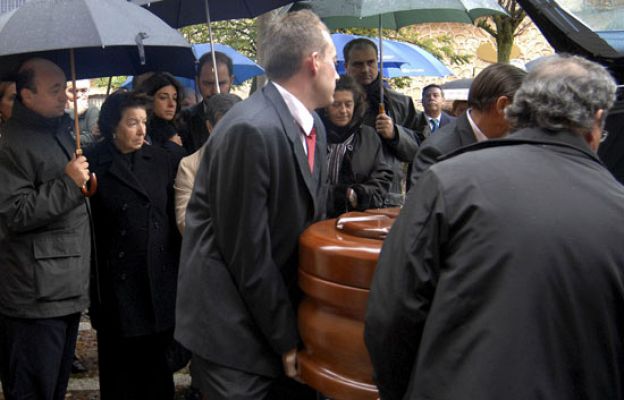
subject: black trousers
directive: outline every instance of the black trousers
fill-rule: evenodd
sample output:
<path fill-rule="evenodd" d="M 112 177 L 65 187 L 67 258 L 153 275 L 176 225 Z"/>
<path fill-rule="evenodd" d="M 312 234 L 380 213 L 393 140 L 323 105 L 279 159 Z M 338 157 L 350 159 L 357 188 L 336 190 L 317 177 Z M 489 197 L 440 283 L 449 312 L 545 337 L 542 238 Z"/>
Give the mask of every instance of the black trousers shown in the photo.
<path fill-rule="evenodd" d="M 234 369 L 219 365 L 193 354 L 190 368 L 193 384 L 198 387 L 202 394 L 204 400 L 317 400 L 316 392 L 309 387 L 283 375 L 277 378 L 271 378 Z"/>
<path fill-rule="evenodd" d="M 5 400 L 61 400 L 65 398 L 78 332 L 80 313 L 62 317 L 41 319 L 30 319 L 16 318 L 0 315 L 0 378 L 2 382 Z"/>
<path fill-rule="evenodd" d="M 150 335 L 134 337 L 121 337 L 117 334 L 101 329 L 97 331 L 98 347 L 98 358 L 101 400 L 140 400 L 144 399 L 157 400 L 173 400 L 175 389 L 172 373 L 167 362 L 167 351 L 173 340 L 173 331 Z"/>

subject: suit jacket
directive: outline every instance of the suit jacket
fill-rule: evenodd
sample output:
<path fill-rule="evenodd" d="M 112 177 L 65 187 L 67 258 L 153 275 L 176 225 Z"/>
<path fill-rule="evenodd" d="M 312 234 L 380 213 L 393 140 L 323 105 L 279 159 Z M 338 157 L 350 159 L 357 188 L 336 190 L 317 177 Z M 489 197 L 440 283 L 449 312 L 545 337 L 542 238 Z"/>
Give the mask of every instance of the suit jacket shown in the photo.
<path fill-rule="evenodd" d="M 275 86 L 271 83 L 246 100 L 235 105 L 219 123 L 206 144 L 205 152 L 196 177 L 194 190 L 187 208 L 186 227 L 183 241 L 178 291 L 175 338 L 194 353 L 217 364 L 265 376 L 276 376 L 282 372 L 281 355 L 297 346 L 298 336 L 295 312 L 299 295 L 297 284 L 298 238 L 307 226 L 323 217 L 326 198 L 326 133 L 319 118 L 315 117 L 317 135 L 314 173 L 310 172 L 302 143 L 300 130 Z"/>
<path fill-rule="evenodd" d="M 15 102 L 13 117 L 7 122 L 6 131 L 0 142 L 0 314 L 21 318 L 47 318 L 63 316 L 83 311 L 89 305 L 89 276 L 91 252 L 91 236 L 86 201 L 80 190 L 64 170 L 76 150 L 71 137 L 69 117 L 46 118 L 26 108 L 19 100 Z"/>
<path fill-rule="evenodd" d="M 175 225 L 173 189 L 174 170 L 167 152 L 157 146 L 145 145 L 131 155 L 121 155 L 109 141 L 101 142 L 88 156 L 91 169 L 98 176 L 98 190 L 91 199 L 98 254 L 98 273 L 101 301 L 92 301 L 92 320 L 96 329 L 126 337 L 152 334 L 172 329 L 174 324 L 180 237 Z M 132 165 L 128 157 L 134 157 Z"/>
<path fill-rule="evenodd" d="M 180 115 L 178 123 L 179 134 L 186 150 L 187 154 L 191 154 L 198 150 L 206 141 L 208 139 L 209 135 L 205 122 L 206 118 L 204 108 L 204 102 L 202 101 L 193 106 L 183 110 Z"/>
<path fill-rule="evenodd" d="M 624 344 L 624 247 L 624 188 L 610 174 L 580 136 L 565 132 L 551 133 L 537 129 L 525 129 L 505 139 L 485 141 L 431 167 L 412 190 L 383 247 L 371 289 L 366 317 L 365 336 L 382 399 L 477 399 L 481 400 L 572 399 L 622 399 L 624 395 Z"/>
<path fill-rule="evenodd" d="M 464 113 L 439 130 L 433 135 L 428 137 L 422 144 L 412 163 L 411 168 L 409 187 L 415 185 L 420 176 L 432 165 L 437 162 L 439 157 L 452 152 L 461 147 L 470 145 L 476 143 L 476 139 L 466 113 Z"/>
<path fill-rule="evenodd" d="M 417 124 L 416 132 L 421 143 L 431 135 L 431 127 L 424 112 L 419 114 Z M 440 117 L 440 121 L 438 129 L 442 128 L 456 119 L 456 117 L 450 115 L 442 110 Z M 439 132 L 437 130 L 436 134 Z"/>

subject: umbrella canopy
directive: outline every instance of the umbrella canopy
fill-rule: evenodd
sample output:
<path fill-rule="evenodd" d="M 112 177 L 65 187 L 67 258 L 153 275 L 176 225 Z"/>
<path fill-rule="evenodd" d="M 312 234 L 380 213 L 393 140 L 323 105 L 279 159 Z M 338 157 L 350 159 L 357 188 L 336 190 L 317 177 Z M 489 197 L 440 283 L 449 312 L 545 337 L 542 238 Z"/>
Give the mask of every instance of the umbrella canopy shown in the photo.
<path fill-rule="evenodd" d="M 438 0 L 434 1 L 412 0 L 393 0 L 389 1 L 371 0 L 313 0 L 305 2 L 312 10 L 320 16 L 330 29 L 349 27 L 375 28 L 379 26 L 379 17 L 384 28 L 397 29 L 407 26 L 420 23 L 447 22 L 472 23 L 479 17 L 494 15 L 506 15 L 504 9 L 494 0 Z"/>
<path fill-rule="evenodd" d="M 129 0 L 136 4 L 142 5 L 173 27 L 180 27 L 208 22 L 206 21 L 205 0 Z M 244 18 L 252 18 L 279 7 L 292 3 L 294 0 L 208 0 L 210 19 L 214 21 Z"/>
<path fill-rule="evenodd" d="M 434 56 L 418 46 L 410 43 L 390 40 L 384 40 L 383 69 L 383 76 L 391 78 L 409 76 L 437 76 L 439 77 L 453 75 L 451 71 L 440 61 Z M 359 38 L 365 38 L 375 42 L 379 47 L 379 38 L 375 38 L 353 35 L 334 33 L 332 37 L 337 53 L 337 70 L 339 74 L 345 74 L 345 63 L 343 51 L 345 45 L 352 40 Z"/>
<path fill-rule="evenodd" d="M 0 72 L 6 72 L 14 69 L 25 59 L 34 56 L 40 56 L 55 62 L 69 74 L 70 68 L 69 50 L 73 49 L 76 61 L 76 78 L 87 78 L 128 74 L 135 75 L 154 70 L 167 70 L 177 75 L 193 77 L 194 73 L 194 55 L 189 43 L 177 32 L 147 10 L 123 0 L 33 0 L 10 12 L 0 15 Z"/>
<path fill-rule="evenodd" d="M 225 54 L 231 58 L 233 62 L 233 72 L 235 76 L 234 84 L 240 84 L 246 80 L 263 74 L 265 70 L 253 61 L 229 46 L 221 44 L 215 44 L 214 49 Z M 201 44 L 195 44 L 192 46 L 198 60 L 203 55 L 211 51 L 211 46 L 208 42 Z"/>
<path fill-rule="evenodd" d="M 235 50 L 229 46 L 221 44 L 215 44 L 215 50 L 224 53 L 232 59 L 233 63 L 233 72 L 235 76 L 234 84 L 238 85 L 251 78 L 264 73 L 264 69 L 250 59 Z M 204 54 L 211 51 L 211 47 L 210 44 L 194 44 L 192 46 L 198 59 L 200 57 Z M 176 77 L 183 86 L 196 90 L 194 79 L 182 77 Z M 132 77 L 130 77 L 120 86 L 126 88 L 131 87 Z"/>
<path fill-rule="evenodd" d="M 441 85 L 444 92 L 445 98 L 448 100 L 467 100 L 470 87 L 472 83 L 473 79 L 471 78 L 466 78 L 462 79 L 459 79 L 447 82 Z"/>

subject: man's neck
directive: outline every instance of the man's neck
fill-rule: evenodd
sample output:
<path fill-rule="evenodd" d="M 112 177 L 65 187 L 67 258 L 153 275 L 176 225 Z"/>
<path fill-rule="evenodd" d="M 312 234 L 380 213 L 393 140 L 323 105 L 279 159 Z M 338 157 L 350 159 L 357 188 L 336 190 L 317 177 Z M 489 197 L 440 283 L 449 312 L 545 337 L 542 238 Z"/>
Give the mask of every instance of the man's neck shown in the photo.
<path fill-rule="evenodd" d="M 312 96 L 313 90 L 304 83 L 307 81 L 298 79 L 296 75 L 290 79 L 274 82 L 281 86 L 294 96 L 305 106 L 308 111 L 313 112 L 317 108 L 314 100 Z"/>
<path fill-rule="evenodd" d="M 442 111 L 438 111 L 436 116 L 434 111 L 431 113 L 425 112 L 425 117 L 426 115 L 427 119 L 435 119 L 439 121 L 442 113 L 440 112 Z"/>
<path fill-rule="evenodd" d="M 470 109 L 470 116 L 475 124 L 476 124 L 483 134 L 489 138 L 496 136 L 492 133 L 495 131 L 495 126 L 491 122 L 491 120 L 487 117 L 487 113 L 474 109 Z"/>

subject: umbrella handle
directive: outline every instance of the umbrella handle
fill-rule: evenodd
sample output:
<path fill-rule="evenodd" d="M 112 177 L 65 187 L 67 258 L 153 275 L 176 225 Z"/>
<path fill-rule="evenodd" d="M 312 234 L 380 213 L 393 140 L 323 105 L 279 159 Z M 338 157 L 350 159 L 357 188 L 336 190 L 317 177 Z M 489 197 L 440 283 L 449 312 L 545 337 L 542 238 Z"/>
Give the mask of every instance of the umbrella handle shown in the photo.
<path fill-rule="evenodd" d="M 385 114 L 385 106 L 383 102 L 379 104 L 379 110 L 378 114 Z"/>
<path fill-rule="evenodd" d="M 81 187 L 81 191 L 85 197 L 91 197 L 96 193 L 97 189 L 97 178 L 95 173 L 91 173 L 90 178 L 87 184 L 86 184 Z M 88 189 L 87 187 L 88 184 Z"/>

